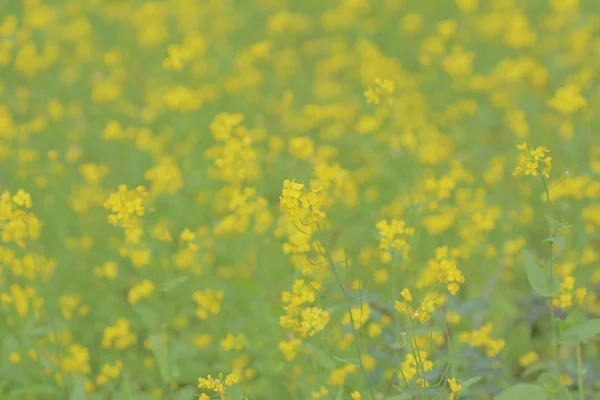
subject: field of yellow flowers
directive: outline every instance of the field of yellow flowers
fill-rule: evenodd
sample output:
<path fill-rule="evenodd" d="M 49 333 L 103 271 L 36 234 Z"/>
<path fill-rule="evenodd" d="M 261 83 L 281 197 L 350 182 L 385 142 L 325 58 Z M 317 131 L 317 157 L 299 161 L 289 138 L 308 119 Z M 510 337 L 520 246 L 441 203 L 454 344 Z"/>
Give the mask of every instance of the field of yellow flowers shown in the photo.
<path fill-rule="evenodd" d="M 600 394 L 600 0 L 0 0 L 0 400 L 208 400 L 435 400 L 599 400 Z"/>

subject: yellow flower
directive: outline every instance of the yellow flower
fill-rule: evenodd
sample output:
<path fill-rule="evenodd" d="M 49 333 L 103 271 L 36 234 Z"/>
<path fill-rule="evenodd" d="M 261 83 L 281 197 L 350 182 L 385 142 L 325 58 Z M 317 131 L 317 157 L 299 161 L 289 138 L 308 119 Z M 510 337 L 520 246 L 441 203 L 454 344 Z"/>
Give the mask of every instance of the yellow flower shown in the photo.
<path fill-rule="evenodd" d="M 360 392 L 356 391 L 353 391 L 351 394 L 351 396 L 352 400 L 361 400 L 362 397 L 361 396 Z"/>
<path fill-rule="evenodd" d="M 573 380 L 568 374 L 562 373 L 564 374 L 560 374 L 559 379 L 561 383 L 562 384 L 568 386 L 572 385 L 573 384 Z"/>
<path fill-rule="evenodd" d="M 462 385 L 461 385 L 456 382 L 456 378 L 448 378 L 447 380 L 451 393 L 450 399 L 454 399 L 456 394 L 462 387 Z"/>
<path fill-rule="evenodd" d="M 454 325 L 459 324 L 461 320 L 461 316 L 457 313 L 456 312 L 448 311 L 446 314 L 446 318 L 448 323 Z"/>
<path fill-rule="evenodd" d="M 190 230 L 186 228 L 181 234 L 180 236 L 182 240 L 186 241 L 190 241 L 195 239 L 195 234 L 190 231 Z"/>
<path fill-rule="evenodd" d="M 569 115 L 587 106 L 587 100 L 581 95 L 579 86 L 574 84 L 569 84 L 558 89 L 553 97 L 548 102 L 549 106 L 562 114 Z"/>
<path fill-rule="evenodd" d="M 408 302 L 412 302 L 412 295 L 409 289 L 408 288 L 404 288 L 401 293 L 402 297 Z"/>
<path fill-rule="evenodd" d="M 527 353 L 520 357 L 519 362 L 519 363 L 522 367 L 526 367 L 538 361 L 539 360 L 539 356 L 537 352 L 533 351 Z"/>
<path fill-rule="evenodd" d="M 139 303 L 143 299 L 149 297 L 153 292 L 155 288 L 154 283 L 146 279 L 131 288 L 128 294 L 128 302 L 133 305 Z"/>
<path fill-rule="evenodd" d="M 342 321 L 343 324 L 350 324 L 353 320 L 353 325 L 355 330 L 359 330 L 370 318 L 371 310 L 370 306 L 366 303 L 363 303 L 361 307 L 357 307 L 351 308 L 351 311 L 344 314 Z"/>
<path fill-rule="evenodd" d="M 197 379 L 199 380 L 198 388 L 202 388 L 211 390 L 216 393 L 221 393 L 225 392 L 226 388 L 230 387 L 234 384 L 238 382 L 237 376 L 233 374 L 228 374 L 223 380 L 223 375 L 224 374 L 220 373 L 218 378 L 212 378 L 211 374 L 204 378 L 201 377 Z"/>
<path fill-rule="evenodd" d="M 513 172 L 513 176 L 517 176 L 522 174 L 536 176 L 540 173 L 547 179 L 549 179 L 552 165 L 552 157 L 546 154 L 550 152 L 546 147 L 542 146 L 534 147 L 528 147 L 527 143 L 523 142 L 522 144 L 517 145 L 517 148 L 520 152 L 517 166 Z"/>
<path fill-rule="evenodd" d="M 15 352 L 11 352 L 9 356 L 9 361 L 14 364 L 17 364 L 21 362 L 21 356 L 19 353 Z"/>

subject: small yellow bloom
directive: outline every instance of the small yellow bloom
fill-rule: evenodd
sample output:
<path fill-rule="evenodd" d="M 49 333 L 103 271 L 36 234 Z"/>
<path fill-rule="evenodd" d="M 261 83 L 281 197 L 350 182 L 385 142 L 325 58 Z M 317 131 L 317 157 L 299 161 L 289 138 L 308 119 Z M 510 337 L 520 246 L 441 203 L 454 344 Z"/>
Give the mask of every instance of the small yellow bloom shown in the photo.
<path fill-rule="evenodd" d="M 567 374 L 563 374 L 565 373 L 561 374 L 560 373 L 559 379 L 562 384 L 568 386 L 573 384 L 573 379 Z"/>
<path fill-rule="evenodd" d="M 569 84 L 558 89 L 553 97 L 548 101 L 548 105 L 555 110 L 562 114 L 569 115 L 587 106 L 587 101 L 581 94 L 579 85 Z"/>
<path fill-rule="evenodd" d="M 9 356 L 9 361 L 14 364 L 16 364 L 20 363 L 21 359 L 21 358 L 20 354 L 16 352 L 12 352 Z"/>
<path fill-rule="evenodd" d="M 401 293 L 402 297 L 408 302 L 412 302 L 412 295 L 409 289 L 408 288 L 404 288 Z"/>
<path fill-rule="evenodd" d="M 451 400 L 455 398 L 455 394 L 462 388 L 462 385 L 461 385 L 456 382 L 456 378 L 448 378 L 447 380 L 451 393 L 450 398 Z"/>
<path fill-rule="evenodd" d="M 538 361 L 539 360 L 539 356 L 536 352 L 532 351 L 525 354 L 519 359 L 519 363 L 522 367 L 526 367 Z"/>

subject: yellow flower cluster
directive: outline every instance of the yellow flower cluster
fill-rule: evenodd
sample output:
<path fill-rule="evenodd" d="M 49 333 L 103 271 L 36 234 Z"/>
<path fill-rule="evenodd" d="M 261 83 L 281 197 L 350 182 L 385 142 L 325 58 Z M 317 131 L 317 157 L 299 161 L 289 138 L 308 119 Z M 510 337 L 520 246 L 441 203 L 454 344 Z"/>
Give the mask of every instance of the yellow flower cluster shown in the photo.
<path fill-rule="evenodd" d="M 35 288 L 29 286 L 23 287 L 18 284 L 14 283 L 9 286 L 8 291 L 0 293 L 0 301 L 2 302 L 3 308 L 12 307 L 18 316 L 22 318 L 32 315 L 36 318 L 40 317 L 44 304 L 43 298 L 39 297 Z"/>
<path fill-rule="evenodd" d="M 281 352 L 284 356 L 287 361 L 291 361 L 296 358 L 297 354 L 302 342 L 299 338 L 294 338 L 287 341 L 279 341 L 278 347 Z"/>
<path fill-rule="evenodd" d="M 412 294 L 408 288 L 406 288 L 400 293 L 406 302 L 395 301 L 394 308 L 400 313 L 408 316 L 412 319 L 416 320 L 423 324 L 430 320 L 435 310 L 441 307 L 445 304 L 446 298 L 445 296 L 434 291 L 428 291 L 419 303 L 418 307 L 412 307 L 410 304 L 413 299 Z"/>
<path fill-rule="evenodd" d="M 101 343 L 101 348 L 108 349 L 114 348 L 119 349 L 126 349 L 136 344 L 137 342 L 137 335 L 130 331 L 130 324 L 128 320 L 123 318 L 118 318 L 115 325 L 105 327 Z"/>
<path fill-rule="evenodd" d="M 238 378 L 233 374 L 229 374 L 223 378 L 223 374 L 221 372 L 217 378 L 213 378 L 210 374 L 205 378 L 200 377 L 198 380 L 198 388 L 207 389 L 215 393 L 219 394 L 222 399 L 225 399 L 225 395 L 226 389 L 232 386 L 238 382 Z M 209 399 L 210 397 L 204 394 L 200 396 L 200 399 Z"/>
<path fill-rule="evenodd" d="M 211 171 L 215 178 L 222 180 L 231 184 L 239 185 L 246 181 L 254 181 L 260 174 L 260 168 L 258 163 L 256 150 L 252 146 L 257 137 L 260 137 L 258 132 L 251 131 L 242 125 L 243 117 L 241 114 L 232 114 L 224 113 L 216 116 L 210 127 L 211 132 L 216 140 L 221 144 L 208 150 L 208 156 L 213 159 L 215 169 Z"/>
<path fill-rule="evenodd" d="M 416 383 L 421 387 L 425 387 L 429 386 L 428 382 L 422 377 L 423 374 L 432 370 L 434 365 L 432 361 L 428 359 L 428 352 L 419 349 L 415 354 L 411 353 L 407 354 L 405 360 L 401 363 L 399 372 L 398 373 L 398 378 L 406 385 L 410 385 L 413 380 L 417 376 L 419 376 Z"/>
<path fill-rule="evenodd" d="M 587 102 L 581 94 L 579 85 L 574 84 L 570 84 L 558 89 L 553 97 L 548 102 L 549 106 L 559 112 L 566 115 L 572 114 L 577 111 L 583 108 L 587 105 Z"/>
<path fill-rule="evenodd" d="M 117 193 L 112 193 L 102 205 L 112 213 L 108 216 L 108 221 L 111 225 L 123 228 L 125 234 L 124 245 L 119 248 L 120 255 L 123 257 L 129 257 L 133 265 L 138 268 L 148 265 L 150 261 L 150 250 L 142 239 L 144 232 L 142 219 L 139 217 L 144 216 L 146 207 L 145 202 L 148 194 L 143 186 L 138 186 L 135 190 L 131 190 L 125 185 L 120 185 Z"/>
<path fill-rule="evenodd" d="M 457 397 L 456 393 L 457 393 L 462 389 L 462 385 L 458 383 L 457 384 L 456 378 L 448 378 L 447 380 L 451 393 L 449 399 L 449 400 L 453 400 Z"/>
<path fill-rule="evenodd" d="M 552 163 L 552 157 L 546 154 L 550 151 L 542 145 L 535 148 L 528 147 L 526 142 L 524 142 L 516 147 L 522 152 L 519 157 L 518 164 L 513 173 L 513 176 L 517 176 L 522 174 L 536 176 L 540 173 L 549 180 Z"/>
<path fill-rule="evenodd" d="M 538 361 L 540 357 L 538 353 L 534 351 L 532 351 L 522 355 L 519 359 L 519 364 L 524 368 Z"/>
<path fill-rule="evenodd" d="M 154 292 L 155 286 L 153 282 L 145 278 L 144 280 L 135 285 L 129 290 L 127 298 L 128 302 L 133 305 L 139 303 L 143 299 L 149 297 Z"/>
<path fill-rule="evenodd" d="M 332 370 L 328 379 L 327 383 L 332 386 L 343 386 L 346 380 L 347 376 L 357 371 L 358 367 L 353 364 L 347 364 L 342 367 Z"/>
<path fill-rule="evenodd" d="M 402 256 L 404 260 L 409 260 L 410 245 L 408 243 L 405 238 L 414 235 L 414 229 L 406 226 L 406 222 L 402 220 L 393 219 L 389 221 L 384 220 L 379 221 L 376 226 L 378 232 L 380 236 L 379 248 L 381 251 L 381 259 L 383 263 L 390 263 L 393 257 L 392 250 L 395 251 Z"/>
<path fill-rule="evenodd" d="M 425 288 L 430 287 L 438 283 L 446 284 L 447 289 L 453 296 L 459 291 L 460 287 L 465 281 L 463 274 L 457 267 L 456 257 L 461 253 L 457 249 L 451 250 L 445 245 L 436 249 L 436 253 L 435 258 L 429 259 L 426 268 L 421 271 L 420 276 L 414 285 L 418 288 Z"/>
<path fill-rule="evenodd" d="M 220 309 L 221 303 L 224 297 L 224 293 L 220 290 L 208 289 L 207 290 L 194 292 L 193 296 L 193 300 L 197 303 L 196 316 L 202 320 L 207 319 L 210 314 L 215 315 L 219 313 Z"/>
<path fill-rule="evenodd" d="M 75 343 L 70 346 L 67 353 L 60 361 L 60 367 L 63 373 L 67 374 L 71 373 L 76 374 L 81 374 L 85 375 L 90 373 L 91 369 L 90 362 L 90 357 L 89 350 L 80 344 Z"/>
<path fill-rule="evenodd" d="M 584 303 L 587 293 L 587 289 L 584 287 L 575 288 L 575 278 L 572 276 L 565 276 L 561 282 L 559 292 L 552 294 L 552 302 L 553 306 L 565 309 L 570 309 L 576 304 L 581 305 Z"/>
<path fill-rule="evenodd" d="M 319 307 L 312 305 L 316 300 L 315 288 L 308 284 L 304 280 L 300 279 L 295 281 L 291 292 L 283 291 L 281 297 L 284 304 L 285 315 L 280 316 L 280 325 L 295 332 L 302 338 L 309 336 L 313 336 L 320 331 L 324 330 L 330 318 L 329 313 Z"/>
<path fill-rule="evenodd" d="M 199 35 L 194 33 L 184 36 L 182 44 L 174 44 L 167 47 L 168 54 L 167 58 L 163 61 L 162 65 L 165 70 L 179 71 L 196 58 L 201 57 L 206 52 L 207 48 L 206 39 Z"/>
<path fill-rule="evenodd" d="M 103 365 L 99 375 L 97 377 L 95 383 L 98 386 L 102 386 L 108 384 L 112 380 L 116 380 L 121 374 L 125 366 L 121 360 L 117 360 L 113 365 L 106 363 Z"/>
<path fill-rule="evenodd" d="M 462 343 L 466 343 L 475 348 L 481 348 L 485 349 L 486 355 L 489 357 L 493 357 L 501 352 L 505 346 L 505 340 L 502 338 L 496 339 L 489 337 L 493 330 L 493 327 L 491 323 L 487 323 L 479 329 L 474 330 L 471 332 L 460 332 L 459 338 Z"/>
<path fill-rule="evenodd" d="M 286 179 L 283 183 L 282 192 L 280 198 L 280 204 L 286 213 L 287 217 L 293 222 L 298 222 L 307 225 L 313 222 L 317 222 L 325 217 L 325 213 L 320 209 L 322 202 L 318 194 L 323 190 L 322 186 L 312 188 L 309 193 L 303 195 L 304 184 L 298 183 Z M 309 217 L 313 218 L 304 221 L 302 217 Z M 310 213 L 306 212 L 307 209 Z"/>
<path fill-rule="evenodd" d="M 368 104 L 380 104 L 382 95 L 388 98 L 392 98 L 388 96 L 395 92 L 395 85 L 393 81 L 388 79 L 375 78 L 374 85 L 369 87 L 364 93 L 366 99 Z"/>
<path fill-rule="evenodd" d="M 245 347 L 247 343 L 247 339 L 243 333 L 236 335 L 230 333 L 220 341 L 220 345 L 224 350 L 228 351 L 235 350 L 240 351 Z"/>
<path fill-rule="evenodd" d="M 144 202 L 144 198 L 147 194 L 144 187 L 139 186 L 134 190 L 128 189 L 127 185 L 119 185 L 118 192 L 110 195 L 103 205 L 107 209 L 111 211 L 111 213 L 108 217 L 108 222 L 114 226 L 121 226 L 127 229 L 130 228 L 129 222 L 137 216 L 143 216 L 145 212 Z"/>
<path fill-rule="evenodd" d="M 77 294 L 73 294 L 67 295 L 66 294 L 59 297 L 59 304 L 61 313 L 66 320 L 71 320 L 76 309 L 80 315 L 86 315 L 90 308 L 82 303 L 81 295 Z"/>
<path fill-rule="evenodd" d="M 26 241 L 38 239 L 40 235 L 41 221 L 31 212 L 27 212 L 26 209 L 31 209 L 33 205 L 30 195 L 20 188 L 13 196 L 9 191 L 4 191 L 0 196 L 0 222 L 2 241 L 4 243 L 14 243 L 24 249 Z"/>
<path fill-rule="evenodd" d="M 345 313 L 342 319 L 342 323 L 346 325 L 353 323 L 353 329 L 358 330 L 369 321 L 371 313 L 371 309 L 368 303 L 364 303 L 359 307 L 354 307 L 349 311 Z"/>

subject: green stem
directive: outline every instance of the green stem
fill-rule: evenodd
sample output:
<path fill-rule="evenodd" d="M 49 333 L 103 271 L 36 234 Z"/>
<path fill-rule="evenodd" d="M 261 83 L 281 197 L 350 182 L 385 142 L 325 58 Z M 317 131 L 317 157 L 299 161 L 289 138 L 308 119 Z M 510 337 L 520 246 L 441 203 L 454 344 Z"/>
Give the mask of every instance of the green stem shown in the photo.
<path fill-rule="evenodd" d="M 370 384 L 369 383 L 368 375 L 365 370 L 361 355 L 361 350 L 359 338 L 352 312 L 352 308 L 350 304 L 350 299 L 337 270 L 336 265 L 332 258 L 327 245 L 325 241 L 322 241 L 324 250 L 321 250 L 321 246 L 318 245 L 321 255 L 325 257 L 327 262 L 334 273 L 334 275 L 346 302 L 348 312 L 350 317 L 351 327 L 358 355 L 358 359 L 359 365 L 365 380 L 365 383 L 370 394 L 371 400 L 375 400 L 375 396 Z M 316 222 L 318 230 L 324 235 L 322 230 L 320 224 Z"/>
<path fill-rule="evenodd" d="M 581 350 L 582 344 L 580 343 L 579 342 L 576 346 L 576 352 L 577 370 L 578 388 L 579 396 L 579 400 L 585 400 L 585 397 L 583 381 L 582 355 L 582 348 Z"/>
<path fill-rule="evenodd" d="M 449 364 L 449 368 L 450 376 L 455 378 L 453 354 L 454 352 L 453 346 L 453 342 L 451 338 L 450 331 L 446 321 L 440 318 L 444 331 L 446 335 L 448 350 Z"/>
<path fill-rule="evenodd" d="M 548 306 L 550 314 L 551 321 L 552 337 L 552 344 L 557 346 L 557 323 L 552 302 L 552 298 L 549 298 L 548 301 L 549 302 Z M 553 243 L 549 241 L 550 251 L 550 256 L 549 261 L 547 265 L 546 271 L 548 287 L 552 290 L 553 274 Z M 542 172 L 541 177 L 546 197 L 546 201 L 548 208 L 550 205 L 550 196 L 546 178 Z M 560 373 L 560 365 L 558 349 L 555 350 L 556 374 L 559 375 Z"/>

